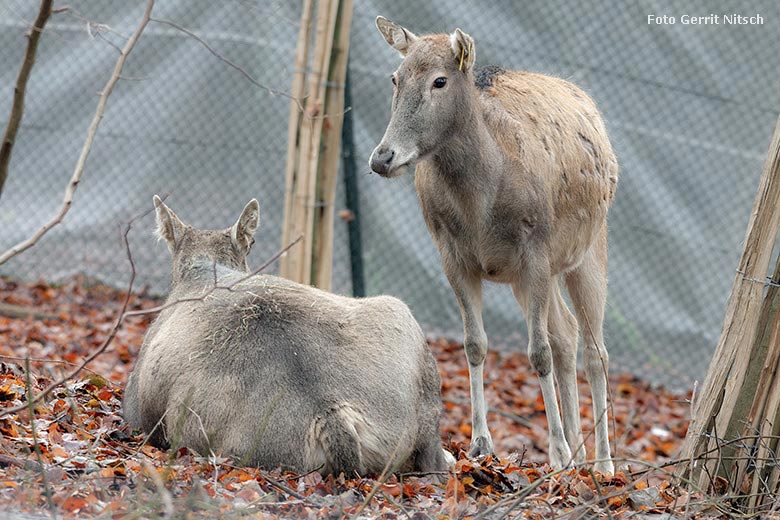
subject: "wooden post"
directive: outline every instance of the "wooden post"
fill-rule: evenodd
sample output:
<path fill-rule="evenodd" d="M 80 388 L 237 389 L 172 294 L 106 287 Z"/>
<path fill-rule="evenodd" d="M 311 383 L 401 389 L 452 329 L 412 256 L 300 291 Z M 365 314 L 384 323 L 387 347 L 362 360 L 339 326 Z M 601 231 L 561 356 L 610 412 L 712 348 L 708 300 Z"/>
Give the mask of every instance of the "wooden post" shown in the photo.
<path fill-rule="evenodd" d="M 678 475 L 687 476 L 705 490 L 709 489 L 716 475 L 726 479 L 730 492 L 739 493 L 745 479 L 752 479 L 750 486 L 757 494 L 748 501 L 756 508 L 763 500 L 758 492 L 772 486 L 777 491 L 777 467 L 772 472 L 775 476 L 774 484 L 768 483 L 766 477 L 773 465 L 766 460 L 777 445 L 776 437 L 780 423 L 780 382 L 776 373 L 780 366 L 780 342 L 778 328 L 778 312 L 780 297 L 774 284 L 780 277 L 780 262 L 772 282 L 767 276 L 775 240 L 780 229 L 780 119 L 774 133 L 762 174 L 747 231 L 743 253 L 733 284 L 720 338 L 699 398 L 696 402 L 694 412 L 681 455 L 686 462 L 677 467 Z"/>
<path fill-rule="evenodd" d="M 766 504 L 763 495 L 769 494 L 776 497 L 780 491 L 780 457 L 778 453 L 780 429 L 780 256 L 778 256 L 776 267 L 765 298 L 759 322 L 754 350 L 759 353 L 755 360 L 750 364 L 761 372 L 756 379 L 755 391 L 746 425 L 742 424 L 744 438 L 753 437 L 747 444 L 741 444 L 738 457 L 736 459 L 735 484 L 740 485 L 747 477 L 752 481 L 748 506 L 750 510 L 757 511 Z"/>
<path fill-rule="evenodd" d="M 318 172 L 319 181 L 314 236 L 315 241 L 313 278 L 315 286 L 330 290 L 332 279 L 333 239 L 335 208 L 334 209 L 344 111 L 344 96 L 352 12 L 352 0 L 341 0 L 335 35 L 325 112 L 328 116 L 324 122 L 323 135 L 324 152 Z"/>
<path fill-rule="evenodd" d="M 330 289 L 331 279 L 334 199 L 343 110 L 343 95 L 352 11 L 352 0 L 318 0 L 313 48 L 311 52 L 311 68 L 306 70 L 313 0 L 305 0 L 296 54 L 293 91 L 288 132 L 288 155 L 283 232 L 284 246 L 301 234 L 304 238 L 300 245 L 292 249 L 281 259 L 281 275 L 302 283 L 313 283 L 322 288 Z M 303 100 L 303 113 L 301 114 L 299 100 Z M 306 79 L 308 83 L 306 90 L 301 90 Z"/>
<path fill-rule="evenodd" d="M 288 122 L 288 142 L 286 168 L 286 179 L 284 213 L 282 232 L 282 243 L 284 247 L 296 238 L 293 218 L 294 200 L 298 182 L 300 183 L 297 160 L 300 146 L 299 137 L 301 123 L 303 115 L 301 102 L 304 98 L 305 91 L 306 69 L 308 65 L 308 56 L 313 6 L 313 0 L 304 0 L 300 21 L 300 25 L 294 60 L 293 78 L 291 90 L 292 99 L 290 104 Z M 291 253 L 297 255 L 297 250 L 302 246 L 298 245 L 282 257 L 280 263 L 280 275 L 297 280 L 297 273 L 294 277 L 291 272 L 295 269 L 294 262 L 291 258 Z"/>

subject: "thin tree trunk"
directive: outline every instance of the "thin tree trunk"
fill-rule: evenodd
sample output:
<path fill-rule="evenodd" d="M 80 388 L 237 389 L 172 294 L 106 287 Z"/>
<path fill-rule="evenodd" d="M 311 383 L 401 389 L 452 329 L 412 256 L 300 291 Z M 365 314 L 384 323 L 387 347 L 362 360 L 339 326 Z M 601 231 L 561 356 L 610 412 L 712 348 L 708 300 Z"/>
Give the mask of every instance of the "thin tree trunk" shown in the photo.
<path fill-rule="evenodd" d="M 100 94 L 96 110 L 92 120 L 88 128 L 85 140 L 72 175 L 64 192 L 62 204 L 56 215 L 44 224 L 30 237 L 15 245 L 0 255 L 0 265 L 35 245 L 49 230 L 60 224 L 72 206 L 74 197 L 82 177 L 96 134 L 104 115 L 108 100 L 116 84 L 119 80 L 126 60 L 132 51 L 150 19 L 155 0 L 147 0 L 146 7 L 141 21 L 122 49 L 116 62 L 112 73 Z"/>
<path fill-rule="evenodd" d="M 23 116 L 26 91 L 27 85 L 36 57 L 38 45 L 43 30 L 52 12 L 52 0 L 42 0 L 37 17 L 28 35 L 28 42 L 25 54 L 17 79 L 14 90 L 13 103 L 7 127 L 0 148 L 0 198 L 8 175 L 9 165 L 18 130 Z"/>

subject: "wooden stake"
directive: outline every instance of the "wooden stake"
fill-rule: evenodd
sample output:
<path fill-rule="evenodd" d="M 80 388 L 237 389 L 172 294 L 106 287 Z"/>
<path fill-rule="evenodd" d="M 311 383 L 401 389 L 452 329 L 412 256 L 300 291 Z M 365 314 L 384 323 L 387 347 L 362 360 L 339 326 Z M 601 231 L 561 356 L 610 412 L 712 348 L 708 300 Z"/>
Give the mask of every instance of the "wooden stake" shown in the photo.
<path fill-rule="evenodd" d="M 718 473 L 733 480 L 735 476 L 732 455 L 738 452 L 738 446 L 720 447 L 723 439 L 732 440 L 744 434 L 746 421 L 763 408 L 760 395 L 756 401 L 759 380 L 756 379 L 772 345 L 759 340 L 765 329 L 761 328 L 762 316 L 770 316 L 764 296 L 769 263 L 777 234 L 780 229 L 780 121 L 778 121 L 763 170 L 747 231 L 743 253 L 733 285 L 719 342 L 714 355 L 684 443 L 681 457 L 686 460 L 696 460 L 705 453 L 720 454 L 707 461 L 697 461 L 694 468 L 681 464 L 677 474 L 686 475 L 691 472 L 692 481 L 699 477 L 699 485 L 706 489 L 710 483 L 709 478 Z M 768 375 L 764 370 L 764 382 L 771 386 Z M 772 406 L 774 401 L 770 398 L 766 405 Z M 730 482 L 738 488 L 742 482 Z"/>
<path fill-rule="evenodd" d="M 314 235 L 315 241 L 313 275 L 314 285 L 329 291 L 332 283 L 333 245 L 334 219 L 335 211 L 334 207 L 344 112 L 344 89 L 348 59 L 348 52 L 352 15 L 352 0 L 342 0 L 337 19 L 335 35 L 336 39 L 332 52 L 331 70 L 328 79 L 328 86 L 326 108 L 327 119 L 324 123 L 323 135 L 324 153 L 318 172 L 319 182 L 317 189 L 318 206 L 316 210 Z"/>
<path fill-rule="evenodd" d="M 776 494 L 780 485 L 777 462 L 778 434 L 780 430 L 780 285 L 771 285 L 767 291 L 758 326 L 754 351 L 758 353 L 750 364 L 761 371 L 754 385 L 752 404 L 745 424 L 741 425 L 744 438 L 756 439 L 748 442 L 740 443 L 736 464 L 734 484 L 738 487 L 747 477 L 752 480 L 749 508 L 754 509 L 762 505 L 764 493 Z M 775 272 L 772 278 L 775 284 L 780 283 L 780 257 L 778 257 Z"/>
<path fill-rule="evenodd" d="M 284 213 L 282 232 L 282 247 L 286 245 L 296 236 L 292 228 L 295 191 L 298 183 L 298 156 L 301 120 L 303 115 L 300 109 L 300 105 L 305 93 L 305 84 L 313 6 L 313 0 L 304 0 L 300 21 L 300 25 L 294 60 L 293 80 L 291 90 L 292 99 L 290 103 L 288 126 L 288 143 L 286 167 L 286 179 Z M 291 267 L 289 257 L 293 253 L 289 252 L 280 260 L 280 275 L 291 278 Z"/>
<path fill-rule="evenodd" d="M 314 283 L 326 289 L 330 288 L 333 230 L 333 204 L 335 196 L 335 181 L 340 143 L 341 124 L 343 117 L 343 87 L 346 71 L 346 60 L 352 11 L 352 0 L 319 0 L 317 4 L 316 24 L 310 69 L 308 74 L 303 116 L 291 113 L 288 131 L 289 140 L 283 242 L 300 235 L 305 236 L 301 247 L 291 250 L 281 263 L 281 272 L 283 276 L 302 283 Z M 308 43 L 310 37 L 308 31 L 305 36 L 300 33 L 295 63 L 303 53 L 300 46 Z M 306 81 L 296 76 L 297 87 Z M 303 9 L 309 8 L 310 20 L 310 1 Z"/>
<path fill-rule="evenodd" d="M 305 201 L 301 208 L 304 226 L 304 255 L 299 266 L 299 280 L 305 283 L 313 283 L 312 269 L 315 235 L 314 217 L 317 203 L 316 191 L 321 149 L 322 130 L 326 115 L 324 111 L 328 72 L 330 65 L 339 0 L 319 0 L 317 18 L 318 20 L 314 46 L 314 56 L 308 92 L 311 97 L 307 99 L 307 117 L 304 121 L 303 134 L 308 138 L 307 149 L 301 150 L 301 161 L 305 170 L 305 183 L 301 183 L 301 200 Z"/>

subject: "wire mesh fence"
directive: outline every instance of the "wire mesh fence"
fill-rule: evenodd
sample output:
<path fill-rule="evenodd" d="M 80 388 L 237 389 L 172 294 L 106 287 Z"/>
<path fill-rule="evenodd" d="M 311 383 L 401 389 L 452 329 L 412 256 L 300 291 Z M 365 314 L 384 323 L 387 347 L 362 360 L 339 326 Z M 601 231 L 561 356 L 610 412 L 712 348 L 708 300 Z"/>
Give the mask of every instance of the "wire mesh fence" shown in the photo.
<path fill-rule="evenodd" d="M 780 105 L 780 46 L 775 37 L 780 26 L 780 5 L 769 0 L 752 4 L 741 15 L 761 14 L 762 25 L 685 24 L 682 15 L 737 14 L 729 2 L 680 1 L 663 3 L 591 1 L 467 2 L 363 1 L 355 2 L 349 68 L 354 145 L 364 279 L 367 294 L 393 293 L 407 302 L 428 333 L 461 336 L 460 315 L 423 220 L 410 174 L 391 182 L 369 174 L 367 159 L 387 126 L 392 88 L 388 78 L 400 60 L 376 32 L 373 20 L 379 13 L 418 33 L 449 32 L 459 27 L 476 39 L 477 67 L 493 64 L 551 74 L 571 80 L 589 92 L 602 110 L 619 161 L 621 178 L 610 216 L 610 285 L 605 333 L 613 367 L 677 387 L 687 387 L 703 376 L 717 338 L 763 158 Z M 227 227 L 251 196 L 261 201 L 261 228 L 252 261 L 256 266 L 280 248 L 289 98 L 269 92 L 289 90 L 301 2 L 234 0 L 220 3 L 178 0 L 157 3 L 151 23 L 126 66 L 125 75 L 111 99 L 71 214 L 33 249 L 0 268 L 3 275 L 54 280 L 80 271 L 121 287 L 130 273 L 117 231 L 118 225 L 151 208 L 153 193 L 169 194 L 168 203 L 184 220 L 198 226 Z M 56 209 L 81 146 L 100 89 L 107 78 L 120 47 L 143 11 L 142 2 L 108 2 L 74 1 L 47 26 L 29 88 L 26 111 L 0 206 L 0 250 L 33 233 Z M 24 34 L 35 15 L 36 1 L 8 0 L 0 10 L 0 121 L 7 117 L 15 75 L 24 50 Z M 525 347 L 525 329 L 519 309 L 507 287 L 488 284 L 484 296 L 485 325 L 491 343 L 509 348 Z M 153 217 L 145 216 L 131 236 L 140 282 L 161 293 L 167 285 L 167 251 L 152 238 Z M 352 291 L 347 223 L 337 218 L 333 288 L 347 295 Z M 648 23 L 648 15 L 676 16 L 675 24 Z M 340 181 L 336 210 L 345 207 L 345 192 Z"/>
<path fill-rule="evenodd" d="M 252 196 L 261 200 L 261 228 L 252 258 L 257 265 L 279 249 L 285 180 L 286 124 L 290 100 L 282 94 L 289 89 L 300 6 L 294 3 L 234 2 L 219 4 L 183 2 L 157 2 L 150 24 L 127 62 L 122 78 L 111 98 L 72 210 L 65 221 L 28 253 L 3 266 L 7 272 L 26 277 L 62 278 L 80 271 L 121 287 L 128 280 L 129 268 L 117 231 L 120 224 L 151 209 L 152 194 L 168 194 L 168 201 L 184 221 L 200 227 L 226 227 L 232 224 L 245 204 Z M 145 2 L 112 2 L 71 2 L 69 10 L 54 17 L 47 27 L 27 96 L 27 106 L 0 212 L 3 225 L 2 245 L 10 245 L 28 236 L 59 207 L 61 195 L 74 166 L 97 101 L 97 95 L 110 75 L 118 50 L 141 17 Z M 3 118 L 9 107 L 15 74 L 24 50 L 24 34 L 37 8 L 36 2 L 9 2 L 2 13 Z M 160 293 L 167 287 L 167 251 L 153 239 L 153 214 L 137 222 L 131 236 L 134 257 L 139 267 L 139 282 Z M 348 280 L 348 272 L 336 271 L 337 279 Z"/>

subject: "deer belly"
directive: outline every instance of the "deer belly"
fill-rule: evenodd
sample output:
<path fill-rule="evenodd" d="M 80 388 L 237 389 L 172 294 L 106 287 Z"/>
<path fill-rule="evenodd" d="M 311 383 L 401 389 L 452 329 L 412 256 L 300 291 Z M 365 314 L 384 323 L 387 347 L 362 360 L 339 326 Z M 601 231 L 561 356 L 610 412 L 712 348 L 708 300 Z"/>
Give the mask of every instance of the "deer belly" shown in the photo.
<path fill-rule="evenodd" d="M 494 282 L 503 283 L 510 283 L 515 280 L 522 267 L 522 249 L 519 244 L 509 244 L 499 243 L 490 248 L 485 249 L 480 253 L 479 264 L 479 270 L 483 279 Z"/>
<path fill-rule="evenodd" d="M 552 243 L 553 259 L 552 263 L 553 271 L 557 273 L 570 271 L 578 266 L 582 261 L 585 255 L 592 245 L 605 223 L 606 212 L 599 212 L 591 215 L 582 210 L 580 218 L 567 221 L 558 228 Z"/>

